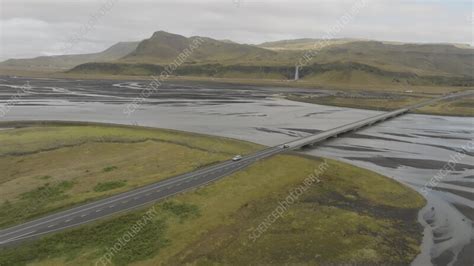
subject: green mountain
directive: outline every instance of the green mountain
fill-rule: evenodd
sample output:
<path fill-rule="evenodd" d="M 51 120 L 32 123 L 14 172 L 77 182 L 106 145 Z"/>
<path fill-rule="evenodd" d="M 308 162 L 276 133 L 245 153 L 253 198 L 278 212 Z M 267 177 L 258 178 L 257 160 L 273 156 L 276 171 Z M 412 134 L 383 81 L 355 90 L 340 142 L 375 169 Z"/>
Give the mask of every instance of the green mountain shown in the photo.
<path fill-rule="evenodd" d="M 151 38 L 142 41 L 133 52 L 121 59 L 120 62 L 133 63 L 151 63 L 158 64 L 169 63 L 176 59 L 183 50 L 190 47 L 194 41 L 199 41 L 200 44 L 187 59 L 187 64 L 200 63 L 219 63 L 226 64 L 234 62 L 235 60 L 253 62 L 258 61 L 262 58 L 267 58 L 276 55 L 276 52 L 271 51 L 261 48 L 248 45 L 216 40 L 209 38 L 196 36 L 188 38 L 180 35 L 168 33 L 163 31 L 158 31 L 153 34 Z"/>
<path fill-rule="evenodd" d="M 282 80 L 294 78 L 295 66 L 303 61 L 304 65 L 300 70 L 300 79 L 319 84 L 356 84 L 360 85 L 375 84 L 385 85 L 402 84 L 452 86 L 474 86 L 474 49 L 448 44 L 408 44 L 349 39 L 337 39 L 325 41 L 314 39 L 303 39 L 269 42 L 258 45 L 241 44 L 226 40 L 222 41 L 199 36 L 187 37 L 158 30 L 149 38 L 137 43 L 120 43 L 100 53 L 95 54 L 46 57 L 31 59 L 9 60 L 0 65 L 44 68 L 46 67 L 62 69 L 73 67 L 67 72 L 87 74 L 136 75 L 149 75 L 159 73 L 169 64 L 178 58 L 183 51 L 195 46 L 191 53 L 183 59 L 183 63 L 173 73 L 174 75 L 208 77 L 247 78 L 275 79 Z"/>
<path fill-rule="evenodd" d="M 0 63 L 0 68 L 24 70 L 66 70 L 81 64 L 89 62 L 102 62 L 113 61 L 122 58 L 136 49 L 138 42 L 120 42 L 99 53 L 69 55 L 47 56 L 43 56 L 27 59 L 10 59 Z"/>
<path fill-rule="evenodd" d="M 257 47 L 276 51 L 289 50 L 310 50 L 315 48 L 315 46 L 319 47 L 321 46 L 326 47 L 358 41 L 361 41 L 357 39 L 335 39 L 327 40 L 308 38 L 304 38 L 302 39 L 285 40 L 270 42 L 265 42 L 261 44 L 257 45 Z"/>
<path fill-rule="evenodd" d="M 432 75 L 472 77 L 474 69 L 474 49 L 467 49 L 459 48 L 453 45 L 445 44 L 387 44 L 382 42 L 370 41 L 359 41 L 328 47 L 317 54 L 311 62 L 325 63 L 336 62 L 354 62 L 368 65 L 390 71 L 410 72 L 419 75 Z"/>

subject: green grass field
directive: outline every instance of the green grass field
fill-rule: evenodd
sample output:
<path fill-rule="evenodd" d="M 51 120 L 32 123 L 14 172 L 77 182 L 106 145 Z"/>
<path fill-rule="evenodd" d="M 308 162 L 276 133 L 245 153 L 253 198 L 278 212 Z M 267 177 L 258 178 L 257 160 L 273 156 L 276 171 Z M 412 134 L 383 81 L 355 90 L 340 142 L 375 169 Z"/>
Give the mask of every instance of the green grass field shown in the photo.
<path fill-rule="evenodd" d="M 261 236 L 254 241 L 249 236 L 293 189 L 302 186 L 304 180 L 322 165 L 323 159 L 287 154 L 273 157 L 256 163 L 248 168 L 207 186 L 184 193 L 145 208 L 58 233 L 12 248 L 0 250 L 0 265 L 92 265 L 116 243 L 116 241 L 152 208 L 156 214 L 112 259 L 112 263 L 118 265 L 180 265 L 187 263 L 202 265 L 215 264 L 288 264 L 321 265 L 329 263 L 385 263 L 408 264 L 419 251 L 422 230 L 416 221 L 418 210 L 426 203 L 420 195 L 392 180 L 372 172 L 330 159 L 319 177 L 322 182 L 311 184 Z M 224 139 L 224 145 L 214 145 L 212 149 L 205 145 L 215 143 L 216 138 L 173 131 L 138 128 L 90 125 L 59 125 L 55 124 L 0 131 L 0 139 L 7 144 L 1 150 L 0 160 L 9 160 L 25 167 L 9 169 L 7 163 L 0 165 L 3 174 L 0 188 L 4 203 L 1 209 L 14 208 L 1 213 L 2 220 L 18 222 L 57 207 L 113 193 L 163 178 L 171 172 L 181 172 L 196 167 L 195 158 L 206 157 L 206 162 L 227 158 L 227 154 L 242 153 L 257 149 L 256 145 Z M 47 199 L 37 212 L 19 217 L 12 213 L 19 210 L 20 205 L 44 197 L 45 186 L 49 187 Z M 79 160 L 77 154 L 83 146 L 92 149 L 96 146 L 101 147 Z M 171 153 L 176 153 L 179 158 L 175 158 L 165 167 Z M 98 136 L 109 140 L 98 143 L 92 140 Z M 152 137 L 159 140 L 141 142 Z M 56 142 L 61 139 L 65 142 L 60 145 Z M 54 153 L 65 150 L 60 156 Z M 145 170 L 153 165 L 157 168 Z"/>
<path fill-rule="evenodd" d="M 290 100 L 324 105 L 353 108 L 386 111 L 395 110 L 427 100 L 433 97 L 431 95 L 421 94 L 413 95 L 407 94 L 403 95 L 395 94 L 383 98 L 375 96 L 369 98 L 367 97 L 352 97 L 347 95 L 341 96 L 308 97 L 304 97 L 291 95 L 285 97 Z M 414 111 L 415 113 L 424 114 L 442 115 L 461 116 L 474 116 L 474 97 L 441 101 Z"/>
<path fill-rule="evenodd" d="M 34 125 L 27 127 L 0 131 L 0 207 L 0 227 L 15 224 L 51 211 L 56 210 L 79 203 L 117 193 L 200 168 L 210 164 L 229 159 L 236 154 L 243 154 L 260 149 L 259 145 L 222 138 L 217 138 L 195 134 L 165 130 L 111 126 L 85 125 L 39 125 Z"/>
<path fill-rule="evenodd" d="M 432 105 L 421 108 L 416 112 L 425 114 L 446 115 L 465 116 L 474 117 L 474 97 L 470 96 L 472 97 L 467 97 L 455 100 L 451 100 L 443 101 L 436 103 Z"/>

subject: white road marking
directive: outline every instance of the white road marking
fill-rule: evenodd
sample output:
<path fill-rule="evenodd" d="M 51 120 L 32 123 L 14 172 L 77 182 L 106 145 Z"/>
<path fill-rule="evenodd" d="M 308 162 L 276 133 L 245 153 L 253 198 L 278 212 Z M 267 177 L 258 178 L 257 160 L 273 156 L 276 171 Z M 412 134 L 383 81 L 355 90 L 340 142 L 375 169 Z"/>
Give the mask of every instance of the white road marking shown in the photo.
<path fill-rule="evenodd" d="M 101 206 L 107 205 L 114 201 L 117 202 L 124 198 L 143 193 L 147 191 L 153 190 L 157 188 L 164 188 L 156 190 L 156 192 L 160 192 L 165 189 L 169 185 L 183 180 L 183 178 L 177 178 L 168 182 L 164 182 L 143 190 L 132 193 L 126 193 L 127 195 L 116 197 L 109 201 L 105 201 L 100 203 L 95 203 L 87 204 L 77 208 L 83 208 L 70 213 L 55 217 L 51 220 L 47 220 L 18 229 L 5 234 L 3 236 L 11 235 L 23 230 L 44 224 L 48 222 L 54 221 L 72 215 Z M 195 177 L 191 180 L 198 180 L 203 174 L 214 171 L 213 169 L 209 169 L 203 171 L 199 173 L 195 173 L 187 176 L 187 178 Z M 125 209 L 127 210 L 149 203 L 145 202 L 145 203 Z M 97 219 L 86 221 L 78 224 L 86 223 Z M 91 213 L 81 215 L 81 217 L 85 217 Z M 225 162 L 224 165 L 228 164 L 233 162 Z M 126 201 L 122 201 L 122 203 L 127 203 L 128 201 L 127 199 Z M 45 234 L 44 232 L 33 236 Z M 19 236 L 14 238 L 16 239 L 24 235 Z M 71 226 L 69 226 L 62 228 L 67 228 Z M 57 231 L 56 229 L 52 231 Z M 22 238 L 28 238 L 24 237 Z M 1 243 L 5 242 L 0 242 Z"/>
<path fill-rule="evenodd" d="M 38 230 L 33 230 L 35 231 L 31 231 L 21 235 L 14 237 L 4 241 L 0 242 L 0 244 L 4 244 L 17 239 L 22 237 L 36 232 Z"/>
<path fill-rule="evenodd" d="M 51 224 L 53 225 L 49 225 L 48 228 L 50 228 L 56 225 L 57 224 Z"/>
<path fill-rule="evenodd" d="M 47 220 L 21 228 L 15 230 L 3 235 L 4 236 L 10 235 L 32 227 L 37 226 L 56 220 L 78 213 L 98 207 L 103 206 L 115 201 L 119 201 L 124 198 L 134 195 L 140 194 L 147 191 L 153 190 L 159 187 L 164 187 L 168 185 L 181 180 L 183 178 L 179 178 L 172 180 L 163 182 L 153 186 L 124 196 L 118 197 L 114 197 L 109 201 L 105 200 L 99 203 L 93 203 L 78 207 L 79 210 L 74 211 L 57 217 L 55 217 L 51 220 Z M 208 169 L 203 171 L 199 173 L 201 175 L 208 172 L 212 171 L 212 169 Z M 223 162 L 224 166 L 230 162 Z M 189 176 L 195 176 L 198 174 L 196 173 Z M 129 201 L 122 201 L 123 204 Z M 81 217 L 85 217 L 87 215 L 81 215 Z M 156 192 L 160 192 L 160 190 L 156 190 Z M 196 177 L 197 180 L 200 177 Z M 36 222 L 35 220 L 31 222 Z"/>
<path fill-rule="evenodd" d="M 23 237 L 21 237 L 34 232 L 37 232 L 35 231 L 12 238 L 12 239 L 16 240 L 23 239 L 30 237 L 32 237 L 46 234 L 51 232 L 58 231 L 58 229 L 53 229 L 53 230 L 42 232 L 35 235 L 34 235 Z M 63 227 L 59 229 L 64 229 L 83 224 L 103 218 L 109 216 L 113 215 L 115 213 L 111 213 L 102 217 L 101 217 L 71 225 Z M 127 208 L 120 211 L 120 212 L 124 212 L 129 210 L 138 208 L 139 207 L 144 205 L 149 204 L 149 202 L 145 202 L 138 205 Z M 178 191 L 169 195 L 158 198 L 160 199 L 173 196 L 180 193 L 184 191 Z M 199 185 L 203 186 L 217 180 L 217 178 L 207 181 Z M 0 242 L 0 244 L 6 243 L 11 240 L 6 240 L 8 241 Z M 244 164 L 243 166 L 240 166 L 236 169 L 240 170 L 239 169 L 243 168 Z M 81 215 L 81 217 L 83 217 L 87 215 L 86 213 L 85 215 Z M 191 189 L 193 188 L 189 188 L 185 190 L 186 191 Z M 157 190 L 158 193 L 161 190 Z M 158 200 L 157 198 L 155 201 Z"/>
<path fill-rule="evenodd" d="M 103 210 L 101 209 L 99 209 L 94 212 L 99 212 Z"/>

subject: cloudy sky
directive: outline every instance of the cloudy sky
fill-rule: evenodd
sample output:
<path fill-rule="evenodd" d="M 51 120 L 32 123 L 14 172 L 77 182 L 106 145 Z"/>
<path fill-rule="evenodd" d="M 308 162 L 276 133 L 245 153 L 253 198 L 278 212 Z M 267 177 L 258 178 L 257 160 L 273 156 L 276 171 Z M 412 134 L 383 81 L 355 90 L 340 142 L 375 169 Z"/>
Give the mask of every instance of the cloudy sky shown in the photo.
<path fill-rule="evenodd" d="M 331 37 L 346 37 L 407 42 L 434 42 L 473 43 L 473 11 L 472 1 L 444 0 L 241 0 L 50 0 L 0 0 L 0 59 L 33 57 L 43 55 L 85 53 L 98 52 L 119 41 L 137 41 L 148 37 L 157 30 L 163 30 L 188 36 L 198 35 L 221 39 L 228 39 L 245 43 L 260 43 L 266 41 L 307 37 L 314 38 L 321 38 L 336 25 L 342 25 L 331 33 Z M 368 1 L 361 9 L 353 8 L 362 1 Z"/>

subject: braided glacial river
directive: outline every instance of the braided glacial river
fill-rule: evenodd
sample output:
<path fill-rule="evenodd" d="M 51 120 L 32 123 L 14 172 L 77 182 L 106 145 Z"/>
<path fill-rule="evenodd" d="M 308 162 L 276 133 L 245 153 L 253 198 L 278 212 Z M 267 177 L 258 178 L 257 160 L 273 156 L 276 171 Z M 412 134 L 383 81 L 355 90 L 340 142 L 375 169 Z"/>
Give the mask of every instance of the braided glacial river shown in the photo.
<path fill-rule="evenodd" d="M 281 96 L 288 93 L 297 94 L 331 94 L 331 91 L 288 88 L 261 87 L 237 85 L 182 82 L 164 85 L 153 95 L 143 99 L 138 96 L 147 83 L 143 81 L 97 81 L 0 77 L 0 104 L 11 103 L 2 121 L 25 120 L 53 120 L 101 122 L 167 128 L 234 138 L 267 145 L 275 145 L 375 115 L 377 111 L 361 110 L 309 104 L 285 100 Z M 429 204 L 419 213 L 419 220 L 425 229 L 421 253 L 412 265 L 474 265 L 474 232 L 473 228 L 474 212 L 474 119 L 466 117 L 450 117 L 408 114 L 393 120 L 329 141 L 322 145 L 301 152 L 311 155 L 329 157 L 372 170 L 397 180 L 419 191 L 431 184 L 425 194 Z M 131 102 L 137 103 L 132 114 L 127 115 Z M 31 88 L 23 93 L 21 87 L 28 82 Z"/>

